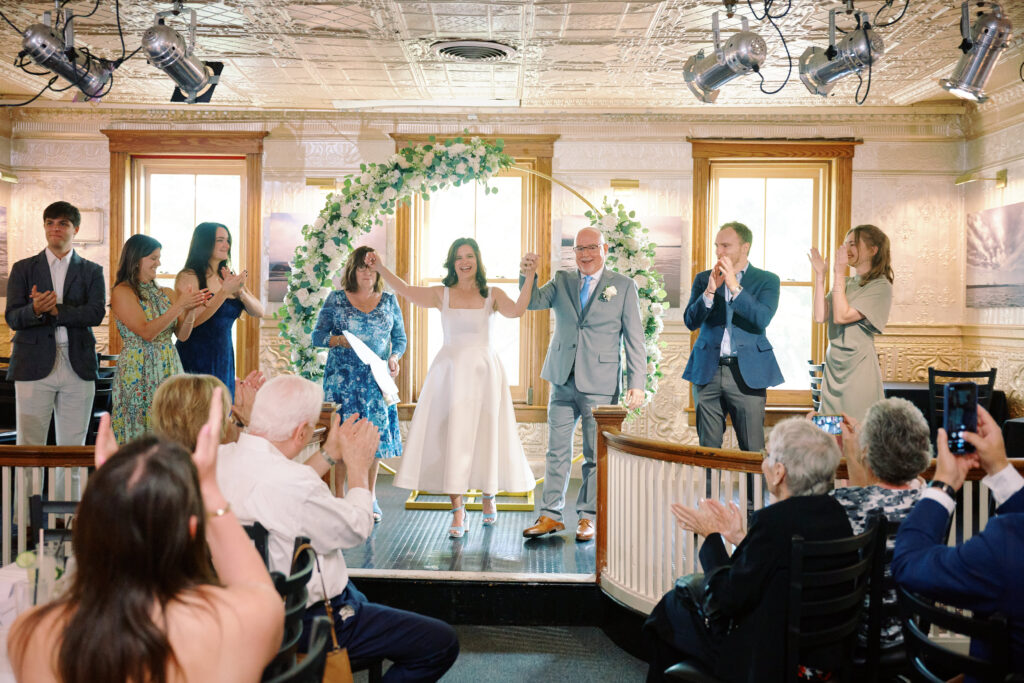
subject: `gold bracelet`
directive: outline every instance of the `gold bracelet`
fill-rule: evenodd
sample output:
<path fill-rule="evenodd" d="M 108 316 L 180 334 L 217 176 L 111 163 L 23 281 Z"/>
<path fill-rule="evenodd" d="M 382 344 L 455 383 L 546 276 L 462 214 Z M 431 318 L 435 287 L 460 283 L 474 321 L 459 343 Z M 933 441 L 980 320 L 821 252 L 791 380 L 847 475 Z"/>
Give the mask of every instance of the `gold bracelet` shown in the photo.
<path fill-rule="evenodd" d="M 212 519 L 222 517 L 231 511 L 231 506 L 230 501 L 227 501 L 224 507 L 211 511 L 207 511 L 206 514 L 207 519 Z"/>

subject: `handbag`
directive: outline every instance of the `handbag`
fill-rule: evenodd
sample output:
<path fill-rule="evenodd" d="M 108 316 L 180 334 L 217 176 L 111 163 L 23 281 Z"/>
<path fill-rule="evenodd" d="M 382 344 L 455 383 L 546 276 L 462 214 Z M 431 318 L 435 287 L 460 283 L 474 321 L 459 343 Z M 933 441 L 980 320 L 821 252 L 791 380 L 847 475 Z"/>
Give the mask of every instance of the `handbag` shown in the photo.
<path fill-rule="evenodd" d="M 675 581 L 674 592 L 677 601 L 702 622 L 709 633 L 716 636 L 724 635 L 730 631 L 733 625 L 732 619 L 723 613 L 715 595 L 709 588 L 709 577 L 700 572 L 680 577 Z"/>
<path fill-rule="evenodd" d="M 312 552 L 324 594 L 324 605 L 327 616 L 331 624 L 330 630 L 332 645 L 326 656 L 326 662 L 322 680 L 327 683 L 353 683 L 353 676 L 347 650 L 340 647 L 335 629 L 334 615 L 333 608 L 327 595 L 326 587 L 319 563 L 318 556 L 310 543 L 305 543 L 296 548 L 293 558 L 293 565 L 300 553 L 308 549 Z"/>

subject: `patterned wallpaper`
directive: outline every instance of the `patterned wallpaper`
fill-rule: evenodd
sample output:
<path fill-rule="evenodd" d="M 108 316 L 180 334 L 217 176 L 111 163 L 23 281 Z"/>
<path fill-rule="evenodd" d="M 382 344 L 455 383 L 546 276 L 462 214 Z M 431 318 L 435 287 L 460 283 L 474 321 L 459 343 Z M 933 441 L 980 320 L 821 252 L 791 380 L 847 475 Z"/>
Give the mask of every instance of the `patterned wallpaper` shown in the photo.
<path fill-rule="evenodd" d="M 857 149 L 854 164 L 853 223 L 874 222 L 891 234 L 896 275 L 896 297 L 888 331 L 877 344 L 885 377 L 895 380 L 920 380 L 928 367 L 999 367 L 997 386 L 1008 391 L 1014 414 L 1024 416 L 1024 310 L 977 311 L 964 309 L 964 212 L 1024 200 L 1023 123 L 965 143 L 960 119 L 945 113 L 888 115 L 884 124 L 872 113 L 835 116 L 805 128 L 807 113 L 762 118 L 729 114 L 695 123 L 666 116 L 637 117 L 614 126 L 601 117 L 583 117 L 555 122 L 540 116 L 480 124 L 483 132 L 504 127 L 522 133 L 558 133 L 553 173 L 596 203 L 610 193 L 610 178 L 640 178 L 641 188 L 622 199 L 641 216 L 679 216 L 682 220 L 679 278 L 684 298 L 689 287 L 692 166 L 687 135 L 767 138 L 782 130 L 866 139 Z M 320 197 L 304 183 L 307 176 L 339 176 L 356 169 L 359 162 L 381 160 L 394 149 L 387 132 L 453 128 L 464 125 L 456 120 L 392 117 L 384 121 L 286 122 L 269 112 L 265 120 L 214 113 L 153 113 L 151 121 L 138 112 L 120 122 L 108 110 L 89 115 L 47 110 L 15 113 L 10 160 L 21 181 L 10 190 L 8 246 L 12 259 L 22 258 L 44 247 L 40 215 L 44 206 L 58 197 L 106 213 L 109 199 L 106 139 L 98 131 L 107 127 L 267 128 L 263 216 L 276 212 L 316 212 Z M 658 439 L 695 444 L 695 430 L 686 423 L 689 387 L 680 377 L 688 355 L 689 335 L 674 310 L 665 329 L 665 378 L 658 396 L 642 417 L 627 425 L 628 431 Z M 984 182 L 955 188 L 951 180 L 965 169 L 993 170 L 1009 167 L 1010 188 L 997 191 Z M 261 364 L 271 373 L 285 371 L 288 359 L 279 348 L 273 320 L 264 322 Z M 520 431 L 536 469 L 540 469 L 547 434 L 543 424 L 521 424 Z M 586 208 L 568 192 L 554 188 L 552 214 L 555 229 L 565 217 L 581 214 Z M 83 255 L 107 266 L 108 244 L 79 246 Z"/>

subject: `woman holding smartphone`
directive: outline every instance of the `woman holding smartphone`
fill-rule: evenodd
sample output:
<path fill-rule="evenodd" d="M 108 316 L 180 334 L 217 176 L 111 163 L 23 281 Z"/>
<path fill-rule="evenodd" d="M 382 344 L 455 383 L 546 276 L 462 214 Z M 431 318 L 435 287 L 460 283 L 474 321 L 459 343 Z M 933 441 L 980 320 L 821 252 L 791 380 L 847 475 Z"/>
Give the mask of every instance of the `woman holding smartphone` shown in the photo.
<path fill-rule="evenodd" d="M 869 407 L 884 397 L 881 375 L 873 340 L 886 326 L 891 308 L 893 275 L 888 236 L 874 225 L 859 225 L 848 233 L 844 242 L 835 252 L 832 292 L 825 294 L 825 274 L 829 264 L 814 247 L 808 255 L 815 274 L 814 297 L 814 322 L 828 324 L 829 347 L 826 353 L 821 390 L 820 413 L 830 415 L 846 414 L 861 422 Z M 850 267 L 856 272 L 853 276 L 846 276 Z"/>

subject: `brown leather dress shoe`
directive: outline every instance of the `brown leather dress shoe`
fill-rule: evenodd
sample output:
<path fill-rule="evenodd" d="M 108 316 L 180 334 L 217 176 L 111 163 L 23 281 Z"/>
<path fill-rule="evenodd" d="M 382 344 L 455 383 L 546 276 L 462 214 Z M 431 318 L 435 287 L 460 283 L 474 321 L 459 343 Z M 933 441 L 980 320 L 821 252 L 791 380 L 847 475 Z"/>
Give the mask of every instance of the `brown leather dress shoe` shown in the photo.
<path fill-rule="evenodd" d="M 524 530 L 522 535 L 527 538 L 533 538 L 552 533 L 566 529 L 563 523 L 542 515 L 536 521 L 535 525 Z"/>
<path fill-rule="evenodd" d="M 584 518 L 579 520 L 576 533 L 576 540 L 582 542 L 593 540 L 595 535 L 595 527 L 592 520 Z"/>

